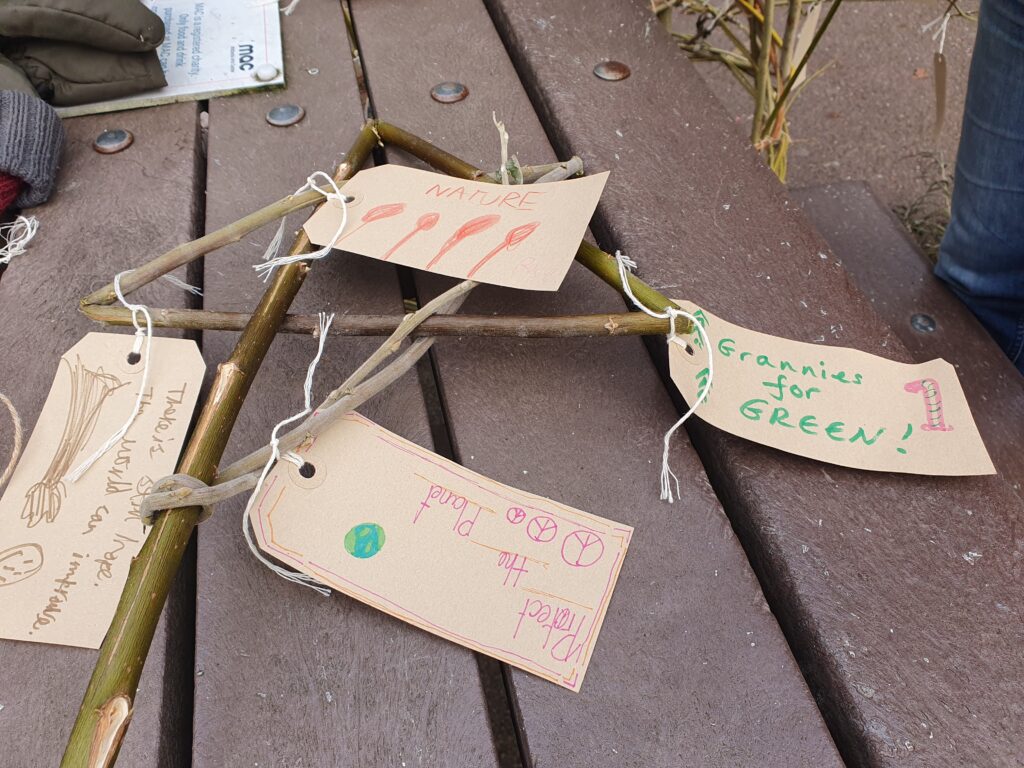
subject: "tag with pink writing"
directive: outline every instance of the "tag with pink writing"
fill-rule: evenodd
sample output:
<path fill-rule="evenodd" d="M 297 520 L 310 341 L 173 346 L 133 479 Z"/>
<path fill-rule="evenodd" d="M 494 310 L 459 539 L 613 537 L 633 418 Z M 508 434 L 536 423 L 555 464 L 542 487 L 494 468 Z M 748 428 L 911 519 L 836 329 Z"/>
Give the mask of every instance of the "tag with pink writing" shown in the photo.
<path fill-rule="evenodd" d="M 572 262 L 604 188 L 608 173 L 549 183 L 511 186 L 469 181 L 398 165 L 385 165 L 361 171 L 342 187 L 343 194 L 353 199 L 347 203 L 348 217 L 346 229 L 334 243 L 338 249 L 445 275 L 516 288 L 550 291 L 558 290 Z M 335 235 L 343 217 L 340 203 L 332 201 L 320 207 L 304 226 L 308 238 L 317 245 L 326 245 Z"/>
<path fill-rule="evenodd" d="M 259 545 L 267 554 L 350 596 L 423 629 L 576 691 L 580 688 L 632 534 L 632 528 L 498 483 L 403 439 L 353 412 L 318 433 L 301 452 L 305 467 L 280 461 L 267 479 L 250 515 Z"/>
<path fill-rule="evenodd" d="M 953 366 L 941 359 L 919 364 L 895 362 L 859 350 L 789 340 L 736 326 L 687 301 L 677 301 L 678 305 L 695 316 L 706 329 L 712 341 L 713 371 L 707 398 L 694 414 L 724 431 L 795 454 L 835 464 L 863 469 L 933 475 L 976 475 L 996 473 L 976 425 Z M 708 358 L 698 331 L 676 338 L 669 345 L 671 378 L 688 403 L 694 403 L 709 383 Z"/>
<path fill-rule="evenodd" d="M 123 426 L 136 403 L 143 376 L 143 363 L 131 354 L 134 335 L 90 332 L 58 361 L 53 384 L 20 461 L 0 502 L 0 637 L 97 649 L 104 637 L 121 594 L 130 563 L 147 536 L 139 516 L 140 503 L 155 481 L 174 471 L 198 397 L 205 366 L 195 341 L 157 337 L 152 338 L 149 374 L 138 414 L 126 434 L 74 483 L 65 476 Z"/>

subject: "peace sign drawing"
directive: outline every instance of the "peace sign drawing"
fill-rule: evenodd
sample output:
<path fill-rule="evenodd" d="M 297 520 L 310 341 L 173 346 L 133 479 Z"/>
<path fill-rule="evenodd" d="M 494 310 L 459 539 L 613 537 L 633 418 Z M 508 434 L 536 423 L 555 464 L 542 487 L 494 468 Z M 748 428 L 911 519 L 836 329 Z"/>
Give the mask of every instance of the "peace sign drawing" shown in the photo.
<path fill-rule="evenodd" d="M 532 518 L 527 526 L 527 536 L 534 541 L 541 543 L 549 542 L 554 539 L 557 533 L 557 525 L 551 517 L 540 515 Z"/>
<path fill-rule="evenodd" d="M 563 561 L 572 567 L 586 568 L 593 565 L 602 557 L 604 550 L 604 544 L 602 539 L 595 533 L 583 530 L 577 530 L 567 535 L 563 542 L 561 553 Z"/>
<path fill-rule="evenodd" d="M 511 523 L 515 525 L 522 523 L 526 516 L 526 512 L 522 509 L 518 507 L 510 507 L 506 513 L 506 519 Z"/>

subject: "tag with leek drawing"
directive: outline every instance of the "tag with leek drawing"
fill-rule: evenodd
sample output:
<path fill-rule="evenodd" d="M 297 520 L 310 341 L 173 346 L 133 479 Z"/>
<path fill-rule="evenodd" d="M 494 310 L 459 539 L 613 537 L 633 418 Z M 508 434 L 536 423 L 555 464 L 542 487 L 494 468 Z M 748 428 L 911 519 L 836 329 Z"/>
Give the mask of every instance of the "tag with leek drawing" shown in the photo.
<path fill-rule="evenodd" d="M 0 637 L 97 649 L 108 627 L 126 579 L 129 564 L 146 539 L 139 515 L 139 503 L 155 480 L 173 472 L 197 401 L 205 366 L 194 341 L 153 337 L 149 375 L 140 411 L 126 434 L 75 483 L 67 479 L 66 474 L 119 430 L 135 405 L 142 378 L 142 362 L 128 363 L 134 336 L 121 334 L 89 333 L 60 359 L 50 391 L 22 457 L 0 501 Z"/>
<path fill-rule="evenodd" d="M 338 249 L 445 275 L 516 288 L 551 291 L 559 289 L 583 237 L 605 185 L 609 173 L 549 183 L 505 186 L 465 180 L 398 165 L 384 165 L 358 172 L 341 190 L 352 201 L 347 203 L 348 219 L 345 231 L 333 242 Z M 342 217 L 341 204 L 333 201 L 322 206 L 304 225 L 307 236 L 316 245 L 326 245 L 335 236 Z"/>

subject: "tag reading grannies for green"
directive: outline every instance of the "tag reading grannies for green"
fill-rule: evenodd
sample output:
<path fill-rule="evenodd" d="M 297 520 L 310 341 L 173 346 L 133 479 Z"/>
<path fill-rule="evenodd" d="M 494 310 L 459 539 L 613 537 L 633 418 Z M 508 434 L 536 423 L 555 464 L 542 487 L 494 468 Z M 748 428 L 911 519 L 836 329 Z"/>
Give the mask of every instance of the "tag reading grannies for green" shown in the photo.
<path fill-rule="evenodd" d="M 788 452 L 834 464 L 870 470 L 932 475 L 977 475 L 996 473 L 980 435 L 953 366 L 941 359 L 919 364 L 898 363 L 855 349 L 800 342 L 764 334 L 734 325 L 691 303 L 677 299 L 679 306 L 696 316 L 711 336 L 714 372 L 708 396 L 694 414 L 726 432 Z M 669 346 L 671 376 L 683 397 L 691 404 L 708 384 L 707 354 L 695 329 L 688 337 L 677 337 Z"/>

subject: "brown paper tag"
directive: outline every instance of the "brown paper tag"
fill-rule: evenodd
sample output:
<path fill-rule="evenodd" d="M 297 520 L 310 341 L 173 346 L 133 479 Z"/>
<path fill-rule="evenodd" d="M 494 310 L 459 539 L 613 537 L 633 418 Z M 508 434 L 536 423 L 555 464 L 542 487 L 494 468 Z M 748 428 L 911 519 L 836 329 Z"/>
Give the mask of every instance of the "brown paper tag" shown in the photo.
<path fill-rule="evenodd" d="M 506 186 L 470 181 L 397 165 L 384 165 L 360 172 L 343 186 L 343 193 L 355 199 L 348 203 L 348 224 L 335 246 L 359 254 L 441 274 L 515 288 L 551 291 L 558 290 L 571 264 L 605 185 L 609 173 L 543 184 Z M 342 217 L 341 204 L 335 201 L 323 205 L 303 226 L 311 242 L 324 246 L 335 236 Z"/>
<path fill-rule="evenodd" d="M 121 428 L 135 404 L 144 365 L 126 362 L 135 337 L 122 334 L 89 333 L 61 358 L 52 386 L 24 453 L 0 501 L 0 637 L 90 648 L 99 648 L 121 594 L 130 562 L 146 539 L 138 513 L 141 500 L 153 482 L 173 472 L 195 407 L 205 367 L 196 344 L 188 340 L 153 337 L 149 378 L 142 409 L 125 436 L 74 483 L 62 478 Z"/>
<path fill-rule="evenodd" d="M 940 359 L 916 365 L 891 361 L 854 349 L 798 342 L 752 331 L 727 322 L 687 301 L 676 301 L 680 306 L 696 316 L 709 332 L 714 352 L 714 374 L 707 400 L 696 410 L 696 415 L 724 431 L 795 454 L 835 464 L 863 469 L 933 475 L 994 475 L 995 470 L 978 431 L 952 364 Z M 671 377 L 686 401 L 693 404 L 707 382 L 707 354 L 695 329 L 692 335 L 676 338 L 669 346 Z"/>
<path fill-rule="evenodd" d="M 279 461 L 252 507 L 251 518 L 258 543 L 266 553 L 344 593 L 418 627 L 577 691 L 581 686 L 632 532 L 631 528 L 504 485 L 466 469 L 351 413 L 323 430 L 301 454 L 316 472 L 307 479 L 293 463 Z"/>

